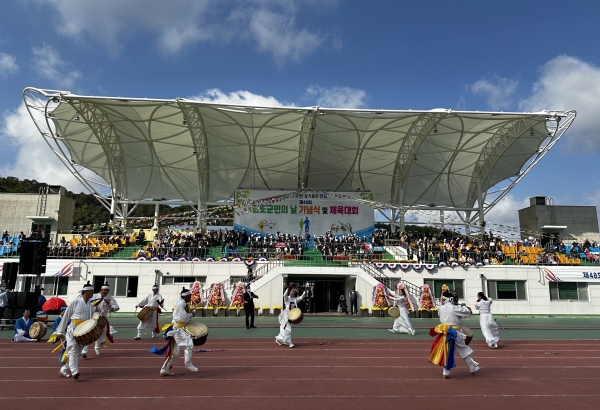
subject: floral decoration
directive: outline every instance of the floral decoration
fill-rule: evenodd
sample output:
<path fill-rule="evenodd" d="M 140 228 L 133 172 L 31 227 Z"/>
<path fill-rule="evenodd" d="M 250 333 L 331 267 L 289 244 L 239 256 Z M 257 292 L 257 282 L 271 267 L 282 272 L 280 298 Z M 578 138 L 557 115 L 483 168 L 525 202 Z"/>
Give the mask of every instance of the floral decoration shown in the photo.
<path fill-rule="evenodd" d="M 237 284 L 231 297 L 231 307 L 239 308 L 243 307 L 244 303 L 244 297 L 243 299 L 244 289 L 244 283 L 240 281 Z"/>
<path fill-rule="evenodd" d="M 435 309 L 435 304 L 431 292 L 429 285 L 425 284 L 421 287 L 422 294 L 421 292 L 420 305 L 421 306 L 419 310 L 431 310 Z"/>
<path fill-rule="evenodd" d="M 224 307 L 225 303 L 225 298 L 222 285 L 221 283 L 216 283 L 212 285 L 209 298 L 207 302 L 207 306 L 218 307 Z"/>
<path fill-rule="evenodd" d="M 202 304 L 202 287 L 200 282 L 199 281 L 195 281 L 192 285 L 191 289 L 190 290 L 192 295 L 191 296 L 190 305 L 191 303 L 192 307 L 196 307 Z"/>
<path fill-rule="evenodd" d="M 388 307 L 389 304 L 388 301 L 385 290 L 385 286 L 381 283 L 378 283 L 374 290 L 372 303 L 373 302 L 374 307 L 382 308 L 384 307 Z"/>

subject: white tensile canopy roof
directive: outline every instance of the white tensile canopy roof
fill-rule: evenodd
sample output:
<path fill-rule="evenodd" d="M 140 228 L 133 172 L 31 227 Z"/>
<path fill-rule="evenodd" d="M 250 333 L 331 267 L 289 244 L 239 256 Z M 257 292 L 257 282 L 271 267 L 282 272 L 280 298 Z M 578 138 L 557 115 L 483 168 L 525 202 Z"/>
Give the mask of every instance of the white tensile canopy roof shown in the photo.
<path fill-rule="evenodd" d="M 259 107 L 200 102 L 183 99 L 165 100 L 83 96 L 63 92 L 28 88 L 24 92 L 25 103 L 46 140 L 74 174 L 87 183 L 83 170 L 90 170 L 110 186 L 112 196 L 124 201 L 188 201 L 194 203 L 207 203 L 231 199 L 237 188 L 264 189 L 308 189 L 334 191 L 371 191 L 376 201 L 405 208 L 473 210 L 480 201 L 487 207 L 496 203 L 489 198 L 503 196 L 556 143 L 575 118 L 575 111 L 545 111 L 532 113 L 466 112 L 438 109 L 428 111 L 335 109 L 319 107 Z"/>

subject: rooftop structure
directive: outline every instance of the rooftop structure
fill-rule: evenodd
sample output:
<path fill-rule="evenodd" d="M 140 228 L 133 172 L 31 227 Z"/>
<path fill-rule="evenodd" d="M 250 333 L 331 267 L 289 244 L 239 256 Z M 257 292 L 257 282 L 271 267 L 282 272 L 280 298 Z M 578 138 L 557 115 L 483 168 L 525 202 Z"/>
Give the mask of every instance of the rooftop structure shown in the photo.
<path fill-rule="evenodd" d="M 317 107 L 263 107 L 200 102 L 180 98 L 169 100 L 74 95 L 69 92 L 26 88 L 24 92 L 24 101 L 42 136 L 65 165 L 116 217 L 125 218 L 130 210 L 129 205 L 139 203 L 196 204 L 202 212 L 208 204 L 232 200 L 236 188 L 280 190 L 307 189 L 330 191 L 370 191 L 376 200 L 392 209 L 392 224 L 404 225 L 404 213 L 411 209 L 450 211 L 462 211 L 465 223 L 482 223 L 485 214 L 524 177 L 564 134 L 575 118 L 575 111 L 543 111 L 532 113 L 473 112 L 438 109 L 426 111 L 341 109 Z M 204 213 L 199 211 L 198 224 L 205 226 Z"/>

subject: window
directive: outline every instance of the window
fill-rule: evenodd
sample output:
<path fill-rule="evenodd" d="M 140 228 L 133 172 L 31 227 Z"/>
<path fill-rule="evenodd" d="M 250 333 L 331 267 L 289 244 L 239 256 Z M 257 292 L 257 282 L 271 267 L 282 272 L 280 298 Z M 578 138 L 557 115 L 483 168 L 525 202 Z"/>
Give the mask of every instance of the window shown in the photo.
<path fill-rule="evenodd" d="M 488 296 L 493 299 L 502 300 L 527 300 L 526 289 L 526 281 L 487 281 L 488 291 Z"/>
<path fill-rule="evenodd" d="M 68 277 L 44 277 L 42 287 L 45 289 L 41 292 L 45 296 L 66 296 L 68 288 Z"/>
<path fill-rule="evenodd" d="M 428 286 L 429 285 L 433 293 L 433 298 L 439 298 L 442 293 L 442 287 L 445 283 L 448 286 L 451 294 L 455 289 L 460 300 L 464 298 L 463 284 L 463 280 L 450 280 L 452 279 L 444 280 L 436 280 L 426 279 L 425 282 Z"/>
<path fill-rule="evenodd" d="M 196 277 L 192 276 L 162 276 L 162 285 L 175 284 L 187 284 L 191 287 L 192 284 L 196 281 L 201 282 L 199 283 L 205 284 L 206 280 L 205 276 Z"/>
<path fill-rule="evenodd" d="M 94 276 L 94 292 L 98 293 L 103 285 L 106 283 L 110 286 L 110 293 L 116 297 L 137 297 L 138 280 L 138 276 Z"/>
<path fill-rule="evenodd" d="M 549 282 L 550 295 L 550 299 L 555 301 L 560 300 L 571 300 L 588 301 L 588 284 L 584 282 Z"/>

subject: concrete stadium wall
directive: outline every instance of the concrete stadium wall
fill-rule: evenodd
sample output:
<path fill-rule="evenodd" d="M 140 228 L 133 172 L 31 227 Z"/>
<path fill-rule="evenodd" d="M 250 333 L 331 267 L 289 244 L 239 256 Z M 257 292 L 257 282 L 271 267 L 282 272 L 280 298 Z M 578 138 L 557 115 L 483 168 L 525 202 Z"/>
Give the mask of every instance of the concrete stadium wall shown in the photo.
<path fill-rule="evenodd" d="M 600 283 L 588 282 L 588 293 L 589 297 L 587 301 L 551 301 L 548 283 L 542 279 L 538 267 L 514 266 L 486 266 L 479 268 L 438 268 L 432 273 L 425 271 L 393 272 L 386 269 L 382 271 L 392 280 L 403 279 L 421 287 L 425 279 L 464 280 L 465 303 L 473 307 L 479 290 L 487 294 L 487 280 L 526 280 L 527 300 L 495 300 L 492 309 L 495 314 L 543 314 L 600 315 Z M 243 263 L 202 262 L 198 263 L 117 261 L 74 261 L 76 275 L 69 278 L 68 293 L 65 298 L 68 302 L 74 300 L 86 280 L 93 281 L 93 275 L 110 276 L 138 276 L 138 298 L 116 297 L 123 312 L 134 311 L 137 301 L 151 292 L 151 288 L 155 281 L 155 268 L 169 273 L 169 277 L 180 276 L 206 276 L 206 286 L 233 277 L 245 276 L 246 268 Z M 377 282 L 359 268 L 339 267 L 280 267 L 269 272 L 267 276 L 254 283 L 252 287 L 259 297 L 257 305 L 270 307 L 282 304 L 283 286 L 289 275 L 316 276 L 345 276 L 345 294 L 355 285 L 359 296 L 358 304 L 372 308 L 371 296 L 373 289 Z M 168 310 L 177 299 L 182 286 L 189 286 L 188 282 L 183 284 L 161 284 L 160 292 L 166 301 L 165 306 Z M 556 266 L 551 269 L 556 275 L 560 275 L 561 270 L 574 268 Z M 23 281 L 23 277 L 19 277 L 17 290 Z M 229 289 L 225 293 L 229 303 Z M 5 261 L 16 260 L 0 260 L 0 266 Z M 91 272 L 86 279 L 86 271 Z"/>

